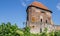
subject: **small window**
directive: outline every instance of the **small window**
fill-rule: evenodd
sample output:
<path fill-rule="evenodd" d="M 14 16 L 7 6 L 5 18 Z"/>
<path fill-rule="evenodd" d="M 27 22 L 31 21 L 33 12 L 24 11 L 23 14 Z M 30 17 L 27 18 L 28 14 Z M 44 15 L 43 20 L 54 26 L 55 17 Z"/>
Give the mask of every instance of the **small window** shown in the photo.
<path fill-rule="evenodd" d="M 46 22 L 47 24 L 47 19 Z"/>
<path fill-rule="evenodd" d="M 32 26 L 33 29 L 35 26 Z"/>
<path fill-rule="evenodd" d="M 41 21 L 42 23 L 42 18 Z"/>

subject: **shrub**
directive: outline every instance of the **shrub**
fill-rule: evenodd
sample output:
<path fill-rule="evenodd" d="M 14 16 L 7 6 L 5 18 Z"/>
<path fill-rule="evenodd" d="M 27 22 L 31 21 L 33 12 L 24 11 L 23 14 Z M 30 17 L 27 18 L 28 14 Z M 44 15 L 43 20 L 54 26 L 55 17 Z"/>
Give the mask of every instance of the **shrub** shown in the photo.
<path fill-rule="evenodd" d="M 53 31 L 49 33 L 47 33 L 47 28 L 45 28 L 45 32 L 40 33 L 38 34 L 34 34 L 30 33 L 30 28 L 28 27 L 23 28 L 25 29 L 17 28 L 19 27 L 15 24 L 16 25 L 11 25 L 11 23 L 9 21 L 7 24 L 3 23 L 0 25 L 0 36 L 60 36 L 60 31 L 53 32 Z"/>

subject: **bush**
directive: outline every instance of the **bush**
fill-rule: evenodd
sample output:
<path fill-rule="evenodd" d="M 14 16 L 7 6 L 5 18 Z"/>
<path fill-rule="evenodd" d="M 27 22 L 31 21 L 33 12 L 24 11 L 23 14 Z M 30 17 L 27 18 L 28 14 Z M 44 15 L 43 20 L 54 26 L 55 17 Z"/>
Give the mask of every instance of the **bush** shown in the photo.
<path fill-rule="evenodd" d="M 17 32 L 16 34 L 16 30 L 19 30 L 17 26 L 15 25 L 10 25 L 12 24 L 8 22 L 7 24 L 3 23 L 0 25 L 0 36 L 20 36 Z"/>
<path fill-rule="evenodd" d="M 15 25 L 11 25 L 11 23 L 9 21 L 7 24 L 3 23 L 0 25 L 0 36 L 60 36 L 60 31 L 53 32 L 53 31 L 49 33 L 47 33 L 47 29 L 46 27 L 45 32 L 40 33 L 38 34 L 34 34 L 30 33 L 30 28 L 29 27 L 23 28 L 25 29 L 18 28 L 16 24 Z"/>

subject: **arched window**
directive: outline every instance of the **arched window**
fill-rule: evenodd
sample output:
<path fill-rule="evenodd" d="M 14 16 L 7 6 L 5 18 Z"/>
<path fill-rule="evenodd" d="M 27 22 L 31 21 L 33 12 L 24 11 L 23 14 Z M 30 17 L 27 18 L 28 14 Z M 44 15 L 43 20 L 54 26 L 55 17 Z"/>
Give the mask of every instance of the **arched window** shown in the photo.
<path fill-rule="evenodd" d="M 47 24 L 47 19 L 46 22 Z"/>
<path fill-rule="evenodd" d="M 44 16 L 40 15 L 40 22 L 43 22 L 43 17 Z"/>
<path fill-rule="evenodd" d="M 41 21 L 42 23 L 42 18 Z"/>

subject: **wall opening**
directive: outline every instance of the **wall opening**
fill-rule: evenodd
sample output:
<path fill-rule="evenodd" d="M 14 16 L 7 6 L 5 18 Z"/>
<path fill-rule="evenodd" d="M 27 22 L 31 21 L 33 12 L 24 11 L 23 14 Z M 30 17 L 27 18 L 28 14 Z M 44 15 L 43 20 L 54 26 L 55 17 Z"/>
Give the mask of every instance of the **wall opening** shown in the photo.
<path fill-rule="evenodd" d="M 42 23 L 42 18 L 41 21 Z"/>
<path fill-rule="evenodd" d="M 47 19 L 46 22 L 47 24 Z"/>

